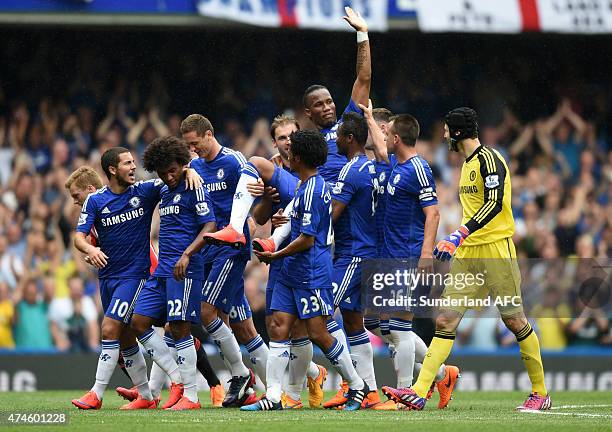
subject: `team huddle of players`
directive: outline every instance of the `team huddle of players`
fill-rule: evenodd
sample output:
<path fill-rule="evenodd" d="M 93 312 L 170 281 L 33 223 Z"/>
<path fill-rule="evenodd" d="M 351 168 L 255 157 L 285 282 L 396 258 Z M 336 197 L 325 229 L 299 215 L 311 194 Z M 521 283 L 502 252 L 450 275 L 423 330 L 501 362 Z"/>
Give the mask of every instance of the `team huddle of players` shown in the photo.
<path fill-rule="evenodd" d="M 210 384 L 212 404 L 252 411 L 302 408 L 301 392 L 307 382 L 310 407 L 321 406 L 327 369 L 312 362 L 313 343 L 319 347 L 343 379 L 342 389 L 322 406 L 327 408 L 391 410 L 423 408 L 436 387 L 440 395 L 439 408 L 446 408 L 459 375 L 459 368 L 445 364 L 465 307 L 441 311 L 436 321 L 436 333 L 429 348 L 412 330 L 413 313 L 408 307 L 378 316 L 363 310 L 360 285 L 363 261 L 380 257 L 416 260 L 420 271 L 432 271 L 433 259 L 452 260 L 451 272 L 469 271 L 468 259 L 499 258 L 487 288 L 491 293 L 520 295 L 520 280 L 512 238 L 514 227 L 510 205 L 510 177 L 500 153 L 479 144 L 476 113 L 468 108 L 455 109 L 446 116 L 446 134 L 450 150 L 462 153 L 466 158 L 459 183 L 464 214 L 461 227 L 436 244 L 439 216 L 435 184 L 430 167 L 414 150 L 419 133 L 418 121 L 408 113 L 394 116 L 386 109 L 372 109 L 370 100 L 371 66 L 366 22 L 348 7 L 345 19 L 357 32 L 357 74 L 350 101 L 339 120 L 329 89 L 318 85 L 309 87 L 304 94 L 304 112 L 318 130 L 300 130 L 294 118 L 279 115 L 271 125 L 271 136 L 279 154 L 271 160 L 253 156 L 248 162 L 240 153 L 219 145 L 209 119 L 194 113 L 182 121 L 181 137 L 157 138 L 145 149 L 144 168 L 160 178 L 136 183 L 134 158 L 126 148 L 111 148 L 100 159 L 109 186 L 87 180 L 86 169 L 77 170 L 66 184 L 76 202 L 83 203 L 74 244 L 99 271 L 100 289 L 105 315 L 102 324 L 102 346 L 93 389 L 71 403 L 82 409 L 98 409 L 117 362 L 121 362 L 134 387 L 116 390 L 131 401 L 121 409 L 157 408 L 162 384 L 170 378 L 170 394 L 161 408 L 175 410 L 200 409 L 196 387 L 198 369 Z M 528 324 L 520 306 L 499 309 L 506 326 L 515 333 L 534 389 L 519 410 L 550 409 L 537 336 Z M 252 250 L 259 260 L 270 264 L 266 301 L 268 347 L 256 332 L 244 291 L 243 274 Z M 372 348 L 366 329 L 384 338 L 392 351 L 398 386 L 380 388 L 390 400 L 380 401 L 374 370 Z M 200 346 L 202 327 L 217 346 L 232 377 L 226 390 L 220 384 Z M 150 226 L 154 208 L 160 205 L 159 264 L 151 270 Z M 243 363 L 239 343 L 248 349 L 253 369 L 267 390 L 260 399 L 252 389 L 256 374 Z M 264 224 L 271 218 L 274 229 L 270 239 L 250 239 L 254 223 Z M 443 297 L 484 295 L 480 287 L 459 290 L 447 285 Z M 154 361 L 149 381 L 144 355 Z M 344 329 L 331 317 L 339 308 Z M 164 338 L 153 327 L 166 327 Z"/>

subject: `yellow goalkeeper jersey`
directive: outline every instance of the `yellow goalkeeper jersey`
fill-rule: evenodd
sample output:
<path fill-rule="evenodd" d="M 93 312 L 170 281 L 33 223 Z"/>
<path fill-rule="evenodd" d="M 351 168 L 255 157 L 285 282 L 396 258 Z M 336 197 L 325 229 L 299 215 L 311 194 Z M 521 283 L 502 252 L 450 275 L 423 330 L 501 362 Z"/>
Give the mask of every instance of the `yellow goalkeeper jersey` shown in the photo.
<path fill-rule="evenodd" d="M 466 226 L 471 233 L 462 245 L 466 246 L 486 244 L 510 237 L 514 234 L 515 226 L 511 206 L 511 184 L 509 171 L 505 161 L 498 151 L 481 145 L 476 150 L 464 163 L 462 167 L 459 188 L 459 195 L 463 211 L 462 224 Z"/>

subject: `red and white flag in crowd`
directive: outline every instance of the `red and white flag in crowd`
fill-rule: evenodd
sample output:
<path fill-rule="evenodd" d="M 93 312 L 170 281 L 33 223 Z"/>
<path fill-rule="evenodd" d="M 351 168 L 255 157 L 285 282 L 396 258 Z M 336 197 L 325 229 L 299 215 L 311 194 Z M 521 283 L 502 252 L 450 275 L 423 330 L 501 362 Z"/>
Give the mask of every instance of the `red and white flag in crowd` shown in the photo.
<path fill-rule="evenodd" d="M 197 4 L 198 10 L 201 15 L 237 21 L 252 25 L 272 27 L 292 27 L 328 30 L 341 30 L 352 31 L 352 29 L 341 17 L 345 15 L 344 7 L 348 4 L 366 19 L 370 31 L 386 31 L 388 27 L 388 0 L 314 0 L 198 0 Z"/>
<path fill-rule="evenodd" d="M 612 33 L 612 1 L 608 0 L 451 0 L 417 0 L 417 17 L 420 29 L 425 32 L 516 33 L 524 31 L 560 32 L 567 33 Z"/>

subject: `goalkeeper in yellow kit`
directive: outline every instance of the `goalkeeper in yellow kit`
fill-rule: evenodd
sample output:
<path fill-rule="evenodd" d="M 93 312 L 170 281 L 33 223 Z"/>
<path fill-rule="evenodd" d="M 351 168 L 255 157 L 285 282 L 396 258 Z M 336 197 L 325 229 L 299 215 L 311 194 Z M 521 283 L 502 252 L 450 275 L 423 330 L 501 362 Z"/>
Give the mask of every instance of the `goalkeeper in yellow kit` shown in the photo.
<path fill-rule="evenodd" d="M 459 194 L 463 210 L 462 226 L 438 243 L 433 256 L 442 261 L 453 259 L 450 270 L 451 275 L 480 273 L 484 277 L 475 279 L 472 285 L 446 284 L 442 297 L 447 301 L 436 320 L 436 331 L 427 353 L 416 383 L 411 388 L 399 388 L 383 387 L 383 392 L 390 398 L 415 410 L 422 410 L 425 406 L 427 393 L 439 367 L 447 358 L 451 351 L 457 327 L 471 300 L 484 298 L 490 293 L 496 301 L 504 323 L 515 335 L 520 348 L 521 356 L 532 384 L 532 392 L 518 410 L 545 410 L 551 408 L 551 401 L 546 388 L 538 338 L 525 317 L 522 306 L 520 286 L 520 277 L 514 245 L 511 238 L 515 229 L 511 206 L 511 186 L 509 170 L 504 160 L 496 150 L 481 145 L 478 138 L 478 127 L 476 111 L 463 107 L 448 112 L 445 121 L 445 134 L 450 150 L 458 152 L 466 158 L 461 171 Z"/>

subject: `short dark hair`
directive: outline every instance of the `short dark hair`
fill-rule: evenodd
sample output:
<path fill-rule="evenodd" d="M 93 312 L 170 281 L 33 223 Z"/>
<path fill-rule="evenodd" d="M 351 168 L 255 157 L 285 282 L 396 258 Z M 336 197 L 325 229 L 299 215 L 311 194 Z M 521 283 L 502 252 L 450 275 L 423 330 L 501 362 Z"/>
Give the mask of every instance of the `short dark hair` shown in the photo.
<path fill-rule="evenodd" d="M 117 168 L 119 161 L 119 156 L 124 153 L 128 153 L 130 152 L 127 148 L 121 147 L 113 147 L 104 152 L 101 158 L 101 165 L 103 170 L 105 174 L 110 181 L 111 177 L 111 173 L 109 169 L 110 166 Z"/>
<path fill-rule="evenodd" d="M 355 112 L 345 112 L 342 117 L 342 123 L 337 133 L 342 133 L 343 136 L 347 136 L 351 133 L 360 146 L 365 146 L 368 136 L 368 127 L 367 122 L 363 116 Z"/>
<path fill-rule="evenodd" d="M 393 116 L 393 114 L 389 109 L 385 108 L 374 108 L 372 111 L 372 115 L 375 121 L 380 122 L 384 122 L 388 123 Z"/>
<path fill-rule="evenodd" d="M 308 87 L 305 91 L 303 97 L 303 105 L 304 107 L 308 107 L 308 96 L 314 92 L 323 89 L 327 90 L 327 87 L 326 87 L 322 85 L 316 84 Z"/>
<path fill-rule="evenodd" d="M 180 126 L 180 130 L 181 134 L 190 132 L 195 131 L 198 136 L 203 136 L 209 129 L 214 136 L 214 129 L 209 119 L 204 116 L 200 114 L 191 114 L 183 120 Z"/>
<path fill-rule="evenodd" d="M 299 156 L 302 163 L 311 168 L 315 168 L 322 165 L 326 162 L 328 150 L 326 141 L 323 136 L 319 131 L 311 130 L 299 130 L 291 134 L 291 153 L 295 156 Z"/>
<path fill-rule="evenodd" d="M 178 163 L 181 166 L 187 165 L 191 158 L 189 148 L 186 142 L 174 136 L 167 136 L 154 139 L 148 146 L 144 153 L 144 166 L 147 171 L 151 172 L 166 168 L 174 162 Z"/>
<path fill-rule="evenodd" d="M 420 130 L 419 124 L 417 120 L 412 115 L 408 114 L 401 114 L 391 118 L 391 121 L 393 121 L 393 128 L 394 132 L 398 135 L 403 143 L 404 144 L 411 147 L 414 147 L 419 136 Z"/>
<path fill-rule="evenodd" d="M 275 138 L 275 132 L 277 128 L 283 125 L 290 124 L 294 124 L 297 128 L 297 130 L 300 130 L 300 126 L 297 120 L 292 116 L 282 114 L 275 117 L 272 122 L 270 128 L 270 133 L 273 140 L 277 139 Z"/>

